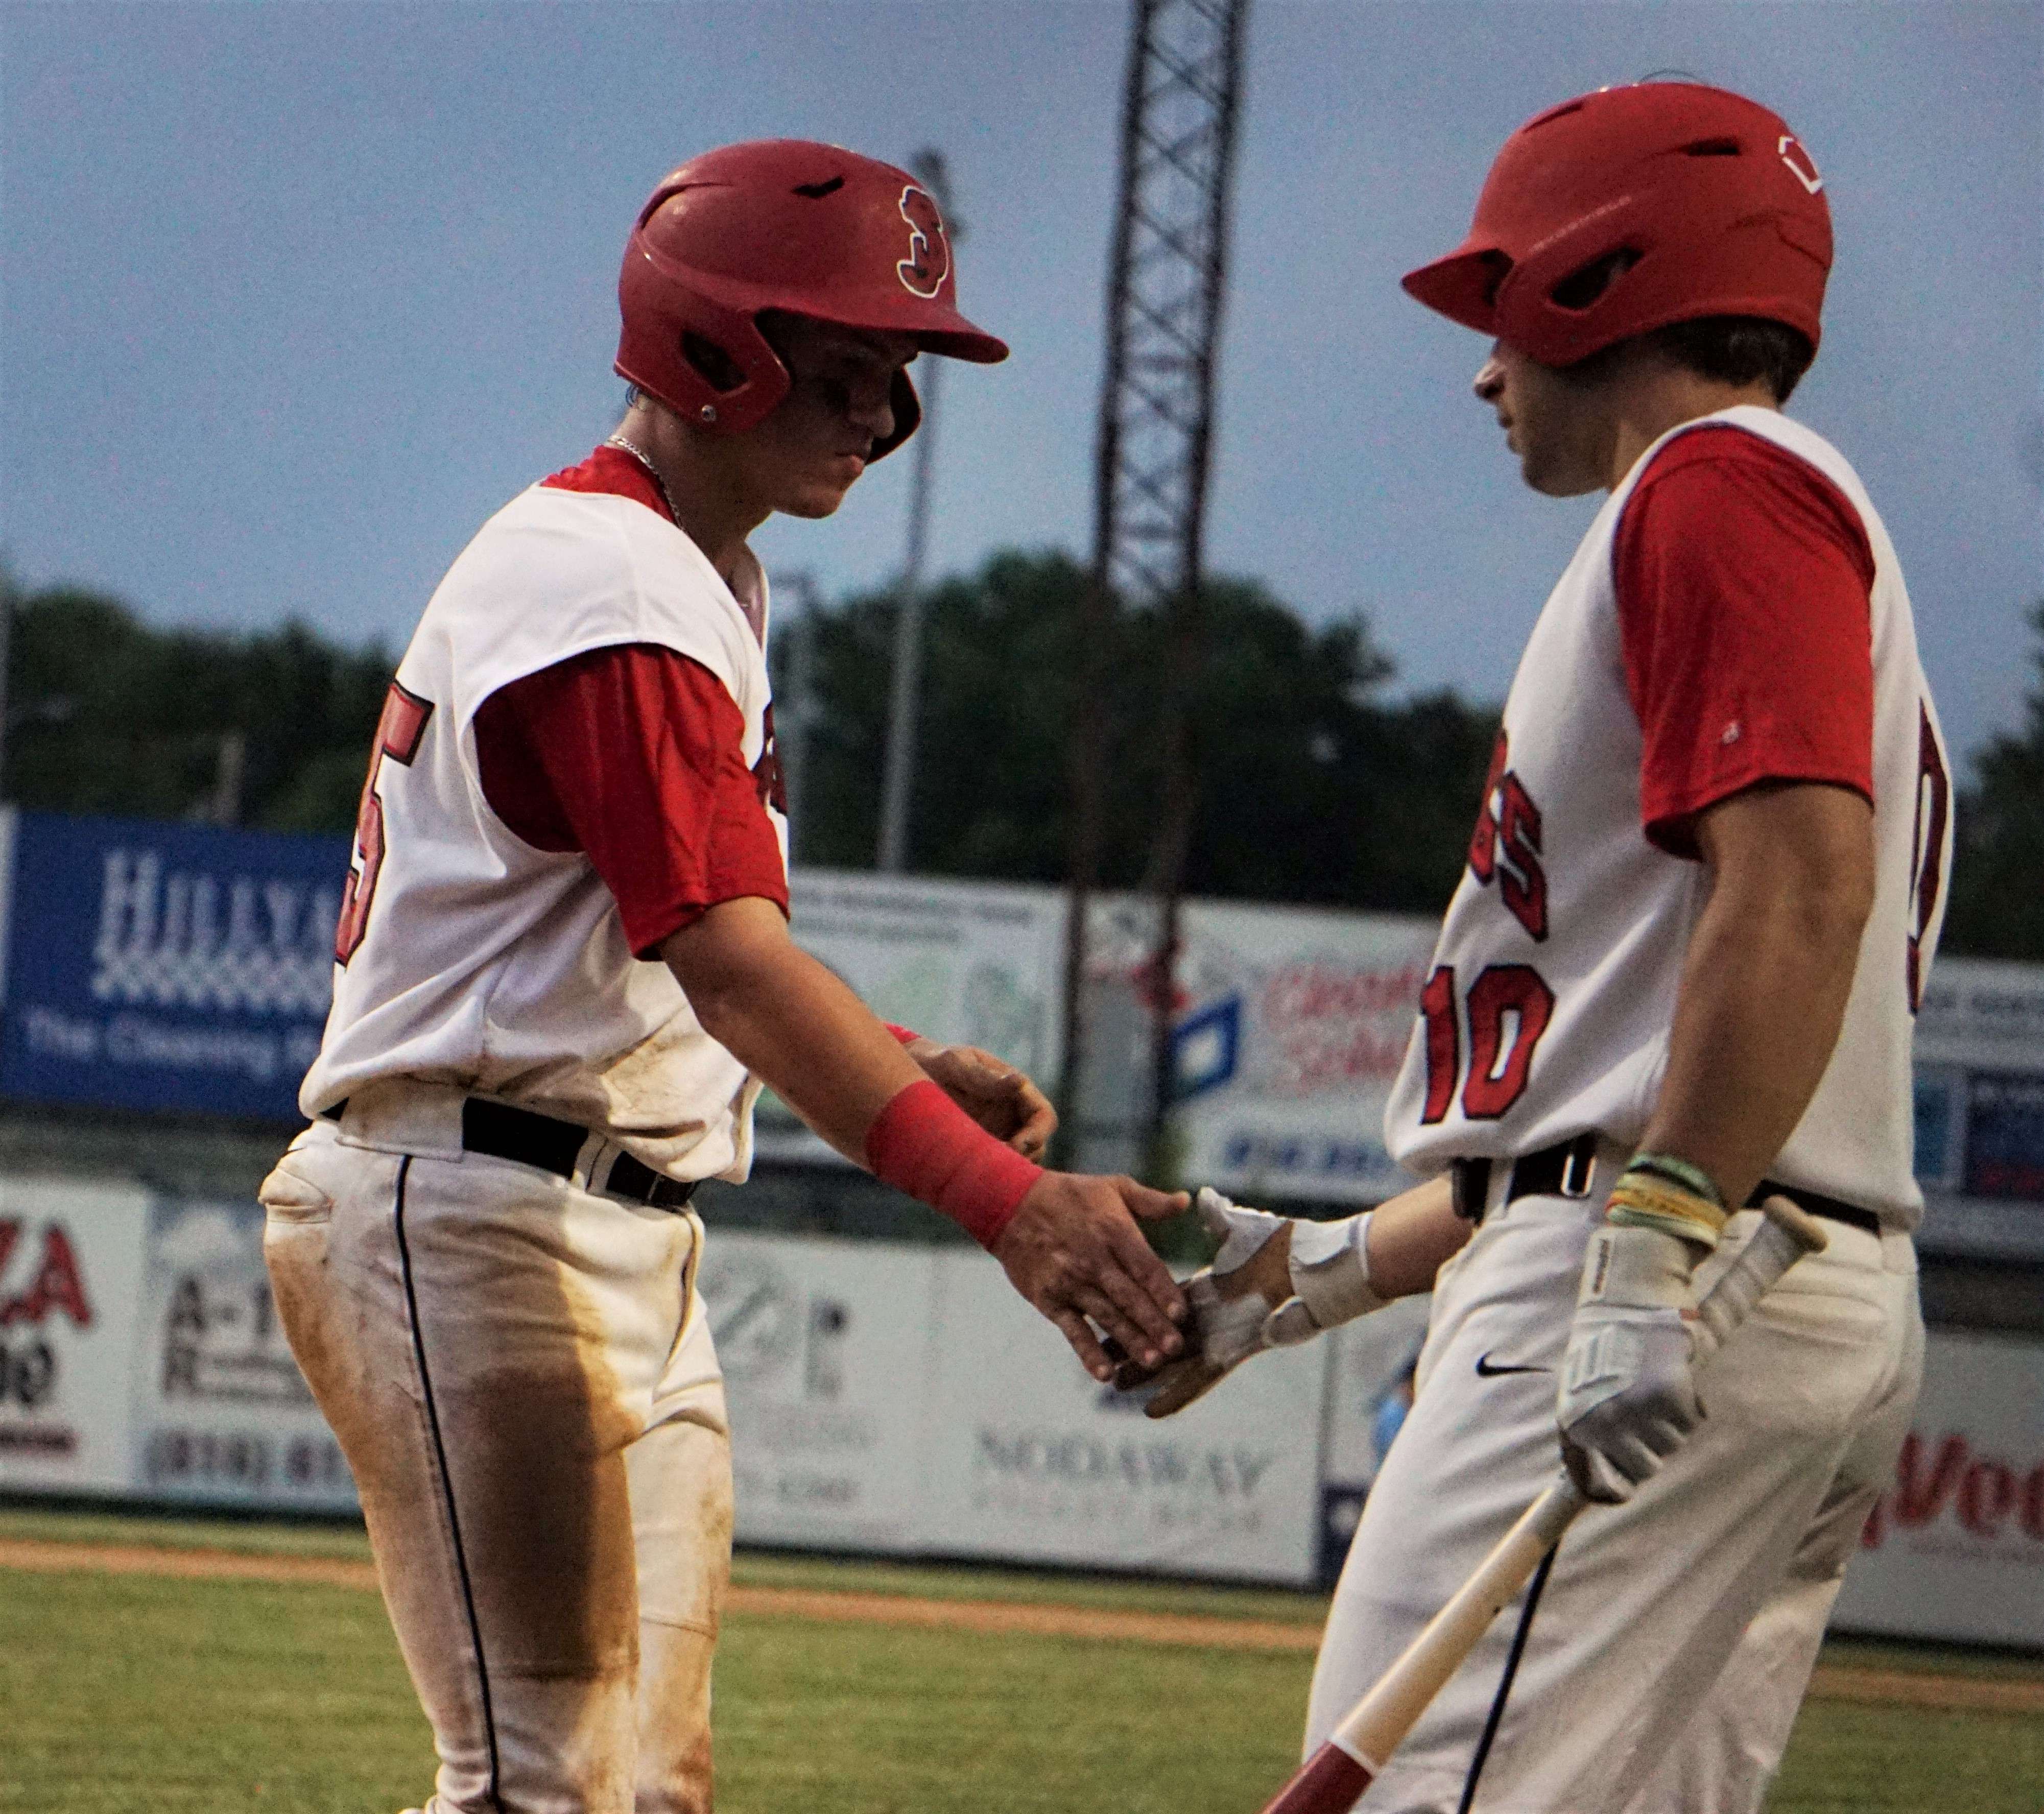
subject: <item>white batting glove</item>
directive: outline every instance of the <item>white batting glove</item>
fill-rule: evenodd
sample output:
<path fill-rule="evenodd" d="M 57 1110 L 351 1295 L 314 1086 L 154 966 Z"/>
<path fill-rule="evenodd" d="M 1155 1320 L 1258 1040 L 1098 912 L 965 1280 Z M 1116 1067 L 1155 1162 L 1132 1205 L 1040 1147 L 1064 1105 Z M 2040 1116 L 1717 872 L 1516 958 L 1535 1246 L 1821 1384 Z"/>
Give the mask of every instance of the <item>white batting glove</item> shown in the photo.
<path fill-rule="evenodd" d="M 1622 1503 L 1681 1444 L 1704 1414 L 1692 1383 L 1691 1336 L 1683 1312 L 1692 1306 L 1691 1278 L 1696 1251 L 1688 1242 L 1658 1228 L 1606 1224 L 1592 1235 L 1561 1376 L 1557 1410 L 1564 1461 L 1577 1487 L 1593 1502 Z"/>
<path fill-rule="evenodd" d="M 1300 1343 L 1383 1304 L 1369 1284 L 1366 1240 L 1370 1212 L 1329 1224 L 1289 1218 L 1237 1205 L 1210 1187 L 1201 1188 L 1194 1205 L 1208 1232 L 1223 1243 L 1210 1266 L 1193 1275 L 1184 1288 L 1189 1312 L 1184 1327 L 1185 1353 L 1154 1370 L 1124 1360 L 1115 1375 L 1117 1389 L 1147 1393 L 1145 1412 L 1151 1419 L 1169 1416 L 1195 1401 L 1243 1362 L 1267 1348 Z"/>

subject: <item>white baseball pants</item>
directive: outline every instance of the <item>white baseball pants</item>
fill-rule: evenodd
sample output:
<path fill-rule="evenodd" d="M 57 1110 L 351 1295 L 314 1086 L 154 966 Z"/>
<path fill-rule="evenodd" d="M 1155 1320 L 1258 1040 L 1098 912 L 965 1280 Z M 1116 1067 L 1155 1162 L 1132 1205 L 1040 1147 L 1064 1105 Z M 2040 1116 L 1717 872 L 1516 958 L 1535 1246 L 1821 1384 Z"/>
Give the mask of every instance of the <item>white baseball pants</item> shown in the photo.
<path fill-rule="evenodd" d="M 279 1316 L 300 1365 L 354 1472 L 391 1622 L 435 1736 L 440 1764 L 428 1814 L 705 1814 L 711 1805 L 709 1674 L 729 1558 L 732 1501 L 724 1393 L 705 1317 L 690 1287 L 702 1234 L 696 1216 L 624 1204 L 536 1168 L 479 1155 L 428 1158 L 348 1145 L 323 1121 L 299 1136 L 264 1185 L 265 1250 Z"/>
<path fill-rule="evenodd" d="M 1879 1489 L 1890 1479 L 1921 1378 L 1923 1337 L 1911 1243 L 1823 1220 L 1829 1249 L 1800 1260 L 1699 1377 L 1705 1422 L 1627 1505 L 1589 1508 L 1564 1537 L 1529 1622 L 1524 1599 L 1507 1608 L 1356 1807 L 1374 1814 L 1755 1814 L 1778 1766 L 1845 1569 Z M 1439 1277 L 1413 1406 L 1370 1494 L 1332 1605 L 1312 1683 L 1305 1750 L 1310 1754 L 1558 1471 L 1555 1389 L 1588 1236 L 1604 1199 L 1603 1178 L 1588 1200 L 1533 1196 L 1494 1211 Z M 1758 1220 L 1742 1211 L 1698 1279 L 1706 1289 Z M 1515 1642 L 1522 1651 L 1473 1794 L 1470 1785 Z"/>

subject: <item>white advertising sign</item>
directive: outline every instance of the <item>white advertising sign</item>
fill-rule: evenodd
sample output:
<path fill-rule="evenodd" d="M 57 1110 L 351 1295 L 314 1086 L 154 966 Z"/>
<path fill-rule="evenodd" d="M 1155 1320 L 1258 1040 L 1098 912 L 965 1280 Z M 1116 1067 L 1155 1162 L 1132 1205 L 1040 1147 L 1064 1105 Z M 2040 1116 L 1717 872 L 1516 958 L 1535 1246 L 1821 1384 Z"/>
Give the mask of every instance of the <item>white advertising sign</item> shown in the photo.
<path fill-rule="evenodd" d="M 792 932 L 797 942 L 843 977 L 878 1015 L 939 1040 L 986 1048 L 1051 1086 L 1058 1070 L 1064 911 L 1062 895 L 1052 889 L 920 879 L 805 868 L 791 877 Z M 843 1163 L 770 1095 L 762 1101 L 758 1123 L 759 1150 L 763 1158 Z"/>
<path fill-rule="evenodd" d="M 982 1256 L 947 1251 L 941 1255 L 936 1347 L 924 1451 L 928 1510 L 924 1547 L 933 1552 L 1298 1584 L 1312 1579 L 1325 1352 L 1316 1346 L 1273 1353 L 1242 1370 L 1182 1414 L 1158 1423 L 1087 1376 L 1056 1331 L 1015 1293 L 998 1267 Z"/>
<path fill-rule="evenodd" d="M 0 1489 L 118 1493 L 131 1488 L 131 1399 L 128 1373 L 144 1265 L 144 1194 L 128 1185 L 0 1178 Z"/>
<path fill-rule="evenodd" d="M 2002 1063 L 2011 1068 L 2044 1072 L 2044 966 L 2024 963 L 1940 957 L 1935 960 L 1921 1001 L 1915 1033 L 1915 1055 L 1920 1063 Z"/>
<path fill-rule="evenodd" d="M 263 1209 L 253 1201 L 156 1200 L 148 1208 L 146 1271 L 134 1345 L 134 1484 L 149 1497 L 277 1509 L 352 1510 L 359 1501 L 340 1447 L 315 1406 L 276 1317 L 262 1253 Z"/>
<path fill-rule="evenodd" d="M 2044 1344 L 1981 1335 L 1931 1332 L 1923 1389 L 1892 1484 L 1875 1508 L 1832 1616 L 1835 1626 L 1854 1631 L 2031 1646 L 2044 1645 Z"/>
<path fill-rule="evenodd" d="M 1410 1037 L 1437 930 L 1435 922 L 1411 917 L 1194 901 L 1186 903 L 1173 1016 L 1181 1176 L 1255 1198 L 1262 1196 L 1374 1203 L 1414 1182 L 1391 1162 L 1382 1140 L 1384 1109 Z M 1099 909 L 1090 970 L 1104 1005 L 1103 1063 L 1122 1063 L 1139 1080 L 1148 1077 L 1147 1014 L 1128 1014 L 1128 1051 L 1112 1051 L 1115 982 L 1142 986 L 1152 960 L 1151 916 L 1143 902 L 1117 900 Z M 1130 1108 L 1139 1115 L 1145 1089 L 1131 1091 Z"/>
<path fill-rule="evenodd" d="M 921 1413 L 930 1369 L 937 1252 L 924 1247 L 822 1239 L 798 1239 L 732 1233 L 710 1236 L 698 1279 L 725 1379 L 732 1430 L 738 1540 L 873 1551 L 909 1551 L 919 1546 Z"/>

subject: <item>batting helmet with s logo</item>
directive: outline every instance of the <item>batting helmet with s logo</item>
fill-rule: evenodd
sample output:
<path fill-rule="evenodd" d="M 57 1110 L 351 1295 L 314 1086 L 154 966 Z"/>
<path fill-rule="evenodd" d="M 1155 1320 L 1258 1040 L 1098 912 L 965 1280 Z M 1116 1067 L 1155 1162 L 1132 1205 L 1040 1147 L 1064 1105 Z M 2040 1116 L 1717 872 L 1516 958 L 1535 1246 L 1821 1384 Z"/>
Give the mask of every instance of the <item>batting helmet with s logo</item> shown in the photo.
<path fill-rule="evenodd" d="M 788 394 L 791 377 L 757 325 L 761 313 L 782 310 L 858 329 L 909 333 L 928 352 L 986 363 L 1006 358 L 1008 347 L 959 313 L 951 242 L 935 199 L 906 171 L 831 144 L 779 139 L 734 144 L 696 157 L 663 179 L 640 211 L 626 250 L 619 286 L 622 326 L 615 371 L 693 423 L 719 432 L 739 432 L 761 421 Z M 899 446 L 916 428 L 921 410 L 905 372 L 895 379 L 893 435 L 872 449 L 876 459 Z"/>

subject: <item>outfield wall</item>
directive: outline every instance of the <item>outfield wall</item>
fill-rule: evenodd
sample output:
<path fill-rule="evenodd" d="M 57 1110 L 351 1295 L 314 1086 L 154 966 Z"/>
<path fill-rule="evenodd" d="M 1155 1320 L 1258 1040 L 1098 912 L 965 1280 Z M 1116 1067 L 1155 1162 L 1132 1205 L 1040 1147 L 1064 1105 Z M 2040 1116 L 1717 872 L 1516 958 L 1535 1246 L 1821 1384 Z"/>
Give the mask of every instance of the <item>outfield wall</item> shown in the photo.
<path fill-rule="evenodd" d="M 1416 1353 L 1424 1312 L 1419 1300 L 1350 1325 L 1324 1342 L 1265 1356 L 1174 1420 L 1155 1424 L 1083 1374 L 1057 1336 L 975 1250 L 725 1232 L 712 1236 L 700 1279 L 728 1380 L 740 1541 L 878 1555 L 953 1556 L 1307 1585 L 1331 1578 L 1377 1463 L 1379 1410 Z M 283 1343 L 262 1264 L 257 1206 L 167 1197 L 131 1187 L 0 1179 L 0 1491 L 290 1512 L 351 1510 L 352 1483 Z M 2044 1345 L 1934 1331 L 1916 1424 L 1867 1530 L 1834 1622 L 1851 1630 L 2044 1647 Z"/>
<path fill-rule="evenodd" d="M 295 1119 L 298 1082 L 317 1047 L 331 993 L 331 932 L 349 861 L 349 839 L 0 810 L 0 1096 L 13 1105 L 48 1103 L 287 1124 Z M 1434 922 L 1412 917 L 1191 900 L 1185 904 L 1173 1009 L 1173 1124 L 1181 1174 L 1255 1201 L 1358 1205 L 1379 1201 L 1404 1181 L 1384 1148 L 1381 1120 L 1431 955 Z M 803 869 L 792 878 L 795 938 L 848 978 L 879 1013 L 942 1039 L 985 1047 L 1045 1079 L 1058 1073 L 1066 897 L 1052 888 Z M 1930 1202 L 1921 1241 L 1927 1252 L 2044 1263 L 2044 967 L 1945 959 L 1934 967 L 1918 1019 L 1915 1094 L 1917 1169 Z M 1074 1120 L 1083 1162 L 1090 1170 L 1135 1170 L 1148 1124 L 1154 903 L 1105 894 L 1093 901 L 1085 984 L 1089 1061 Z M 762 1158 L 825 1169 L 845 1163 L 768 1097 L 759 1128 Z"/>

